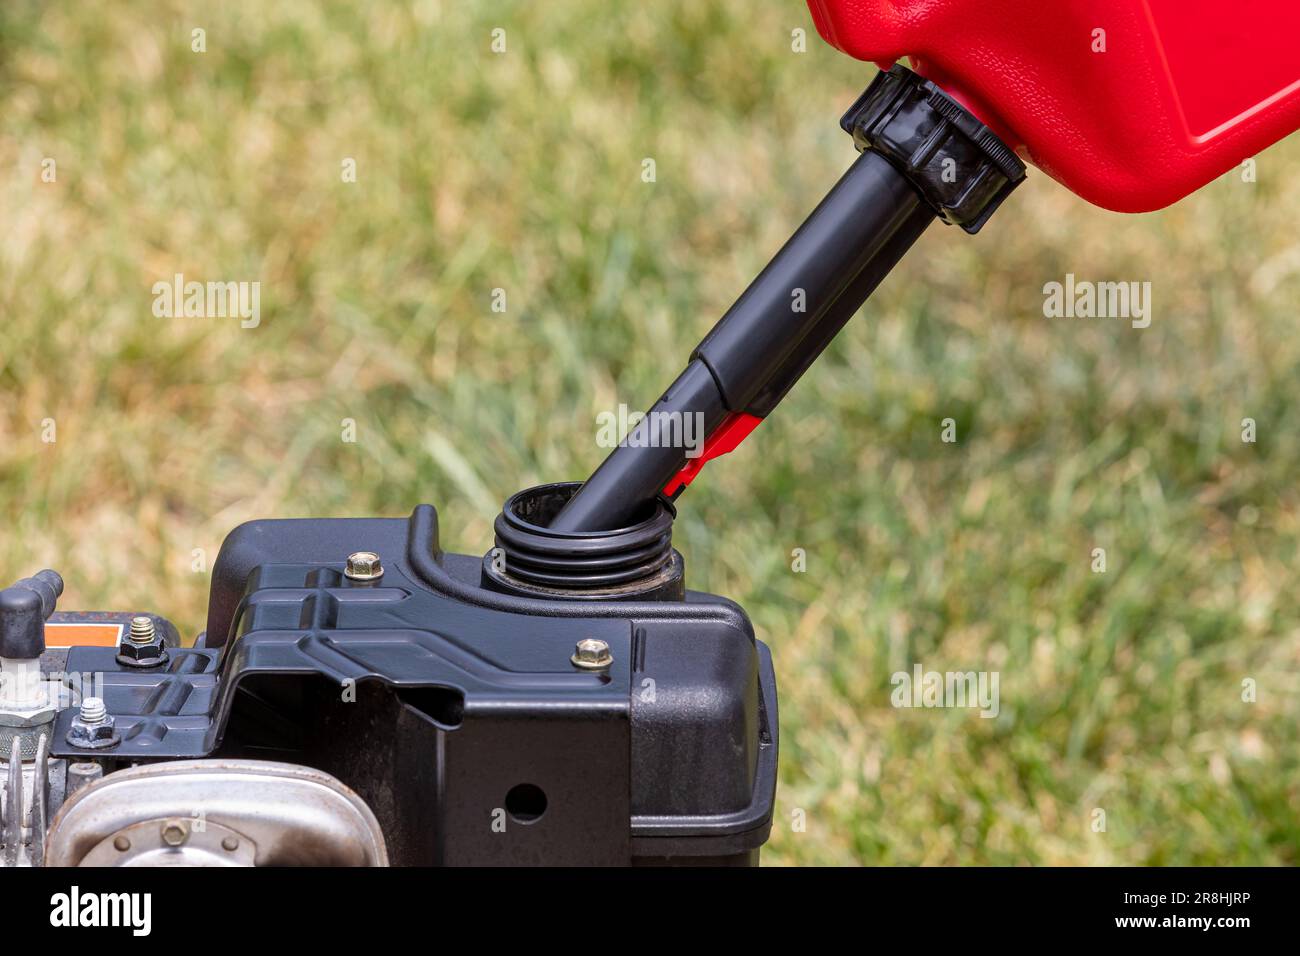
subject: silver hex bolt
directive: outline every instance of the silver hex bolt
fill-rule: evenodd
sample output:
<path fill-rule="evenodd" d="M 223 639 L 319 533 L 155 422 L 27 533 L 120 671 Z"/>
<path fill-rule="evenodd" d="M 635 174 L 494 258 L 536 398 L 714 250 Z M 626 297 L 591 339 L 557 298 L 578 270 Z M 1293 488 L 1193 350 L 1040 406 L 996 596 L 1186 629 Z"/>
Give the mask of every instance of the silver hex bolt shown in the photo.
<path fill-rule="evenodd" d="M 359 551 L 349 555 L 345 567 L 345 576 L 351 580 L 362 581 L 373 581 L 383 576 L 384 569 L 381 563 L 380 557 L 377 553 L 366 551 Z"/>
<path fill-rule="evenodd" d="M 595 670 L 607 668 L 614 660 L 608 643 L 602 639 L 586 638 L 577 642 L 571 660 L 574 665 L 584 669 Z"/>
<path fill-rule="evenodd" d="M 116 731 L 114 718 L 108 714 L 103 700 L 97 697 L 86 697 L 82 701 L 78 712 L 71 721 L 66 737 L 68 744 L 81 749 L 99 749 L 114 746 L 120 743 L 120 737 Z"/>
<path fill-rule="evenodd" d="M 95 725 L 104 723 L 107 719 L 106 707 L 102 699 L 97 697 L 85 697 L 81 703 L 79 710 L 79 717 L 82 722 L 88 725 Z"/>

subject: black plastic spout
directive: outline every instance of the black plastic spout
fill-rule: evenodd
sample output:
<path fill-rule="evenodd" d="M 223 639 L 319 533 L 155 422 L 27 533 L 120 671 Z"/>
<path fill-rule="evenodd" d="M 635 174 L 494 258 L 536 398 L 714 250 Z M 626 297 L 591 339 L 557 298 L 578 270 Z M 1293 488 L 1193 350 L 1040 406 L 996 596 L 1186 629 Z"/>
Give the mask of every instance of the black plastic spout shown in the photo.
<path fill-rule="evenodd" d="M 621 526 L 645 501 L 655 498 L 682 465 L 686 453 L 668 430 L 688 431 L 678 425 L 689 417 L 703 426 L 703 434 L 711 434 L 730 413 L 741 412 L 765 418 L 935 216 L 916 191 L 884 158 L 869 152 L 860 157 L 692 353 L 690 364 L 622 443 L 591 476 L 554 521 L 556 530 L 591 530 Z"/>
<path fill-rule="evenodd" d="M 974 234 L 1024 177 L 1026 167 L 986 126 L 939 88 L 899 65 L 878 76 L 841 121 L 862 154 L 694 351 L 686 369 L 620 445 L 613 450 L 550 524 L 555 531 L 576 532 L 622 527 L 650 501 L 675 499 L 685 483 L 673 480 L 699 448 L 687 448 L 679 438 L 701 430 L 710 437 L 735 416 L 748 416 L 750 427 L 772 411 L 936 216 Z M 687 420 L 701 428 L 683 428 Z"/>

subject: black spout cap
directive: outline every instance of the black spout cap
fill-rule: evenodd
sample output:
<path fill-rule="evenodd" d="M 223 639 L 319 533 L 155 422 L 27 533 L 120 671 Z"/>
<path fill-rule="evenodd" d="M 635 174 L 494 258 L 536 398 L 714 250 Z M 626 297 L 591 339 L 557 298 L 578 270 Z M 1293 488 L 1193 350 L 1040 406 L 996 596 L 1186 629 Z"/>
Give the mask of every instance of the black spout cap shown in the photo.
<path fill-rule="evenodd" d="M 1026 177 L 1026 166 L 999 137 L 967 109 L 933 83 L 897 63 L 887 71 L 881 72 L 842 118 L 841 127 L 852 136 L 859 151 L 873 150 L 883 156 L 905 177 L 944 222 L 960 226 L 966 233 L 976 234 L 1001 203 Z"/>
<path fill-rule="evenodd" d="M 46 569 L 29 578 L 23 579 L 0 591 L 0 657 L 11 659 L 31 659 L 40 657 L 45 651 L 44 623 L 55 610 L 57 600 L 64 590 L 64 581 L 55 571 Z"/>

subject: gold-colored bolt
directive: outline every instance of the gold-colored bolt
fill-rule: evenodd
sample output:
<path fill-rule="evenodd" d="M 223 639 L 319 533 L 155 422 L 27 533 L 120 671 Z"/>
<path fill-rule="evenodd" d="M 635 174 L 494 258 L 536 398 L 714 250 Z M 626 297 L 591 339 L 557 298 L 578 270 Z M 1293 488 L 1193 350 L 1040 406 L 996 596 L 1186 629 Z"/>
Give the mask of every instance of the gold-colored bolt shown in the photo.
<path fill-rule="evenodd" d="M 379 555 L 373 552 L 361 551 L 349 555 L 345 567 L 345 576 L 351 580 L 366 581 L 375 580 L 381 577 L 384 572 Z"/>
<path fill-rule="evenodd" d="M 133 644 L 150 644 L 155 638 L 155 627 L 154 622 L 150 617 L 142 615 L 132 618 L 130 626 L 129 639 Z"/>
<path fill-rule="evenodd" d="M 188 838 L 188 828 L 184 823 L 172 821 L 164 824 L 161 833 L 162 841 L 171 847 L 177 847 L 183 844 Z"/>
<path fill-rule="evenodd" d="M 576 666 L 585 669 L 602 669 L 607 667 L 614 661 L 607 641 L 597 639 L 587 638 L 578 641 L 575 647 L 575 651 L 571 658 L 572 663 Z"/>

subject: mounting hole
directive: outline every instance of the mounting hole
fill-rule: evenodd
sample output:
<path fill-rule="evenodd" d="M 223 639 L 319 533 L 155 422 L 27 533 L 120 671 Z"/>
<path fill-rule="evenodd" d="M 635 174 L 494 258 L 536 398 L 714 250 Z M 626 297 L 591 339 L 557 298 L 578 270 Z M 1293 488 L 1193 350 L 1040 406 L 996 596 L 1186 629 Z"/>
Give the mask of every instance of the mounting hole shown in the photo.
<path fill-rule="evenodd" d="M 541 788 L 529 783 L 522 783 L 513 787 L 506 795 L 505 808 L 512 819 L 519 824 L 531 824 L 540 819 L 547 809 L 547 797 Z"/>

